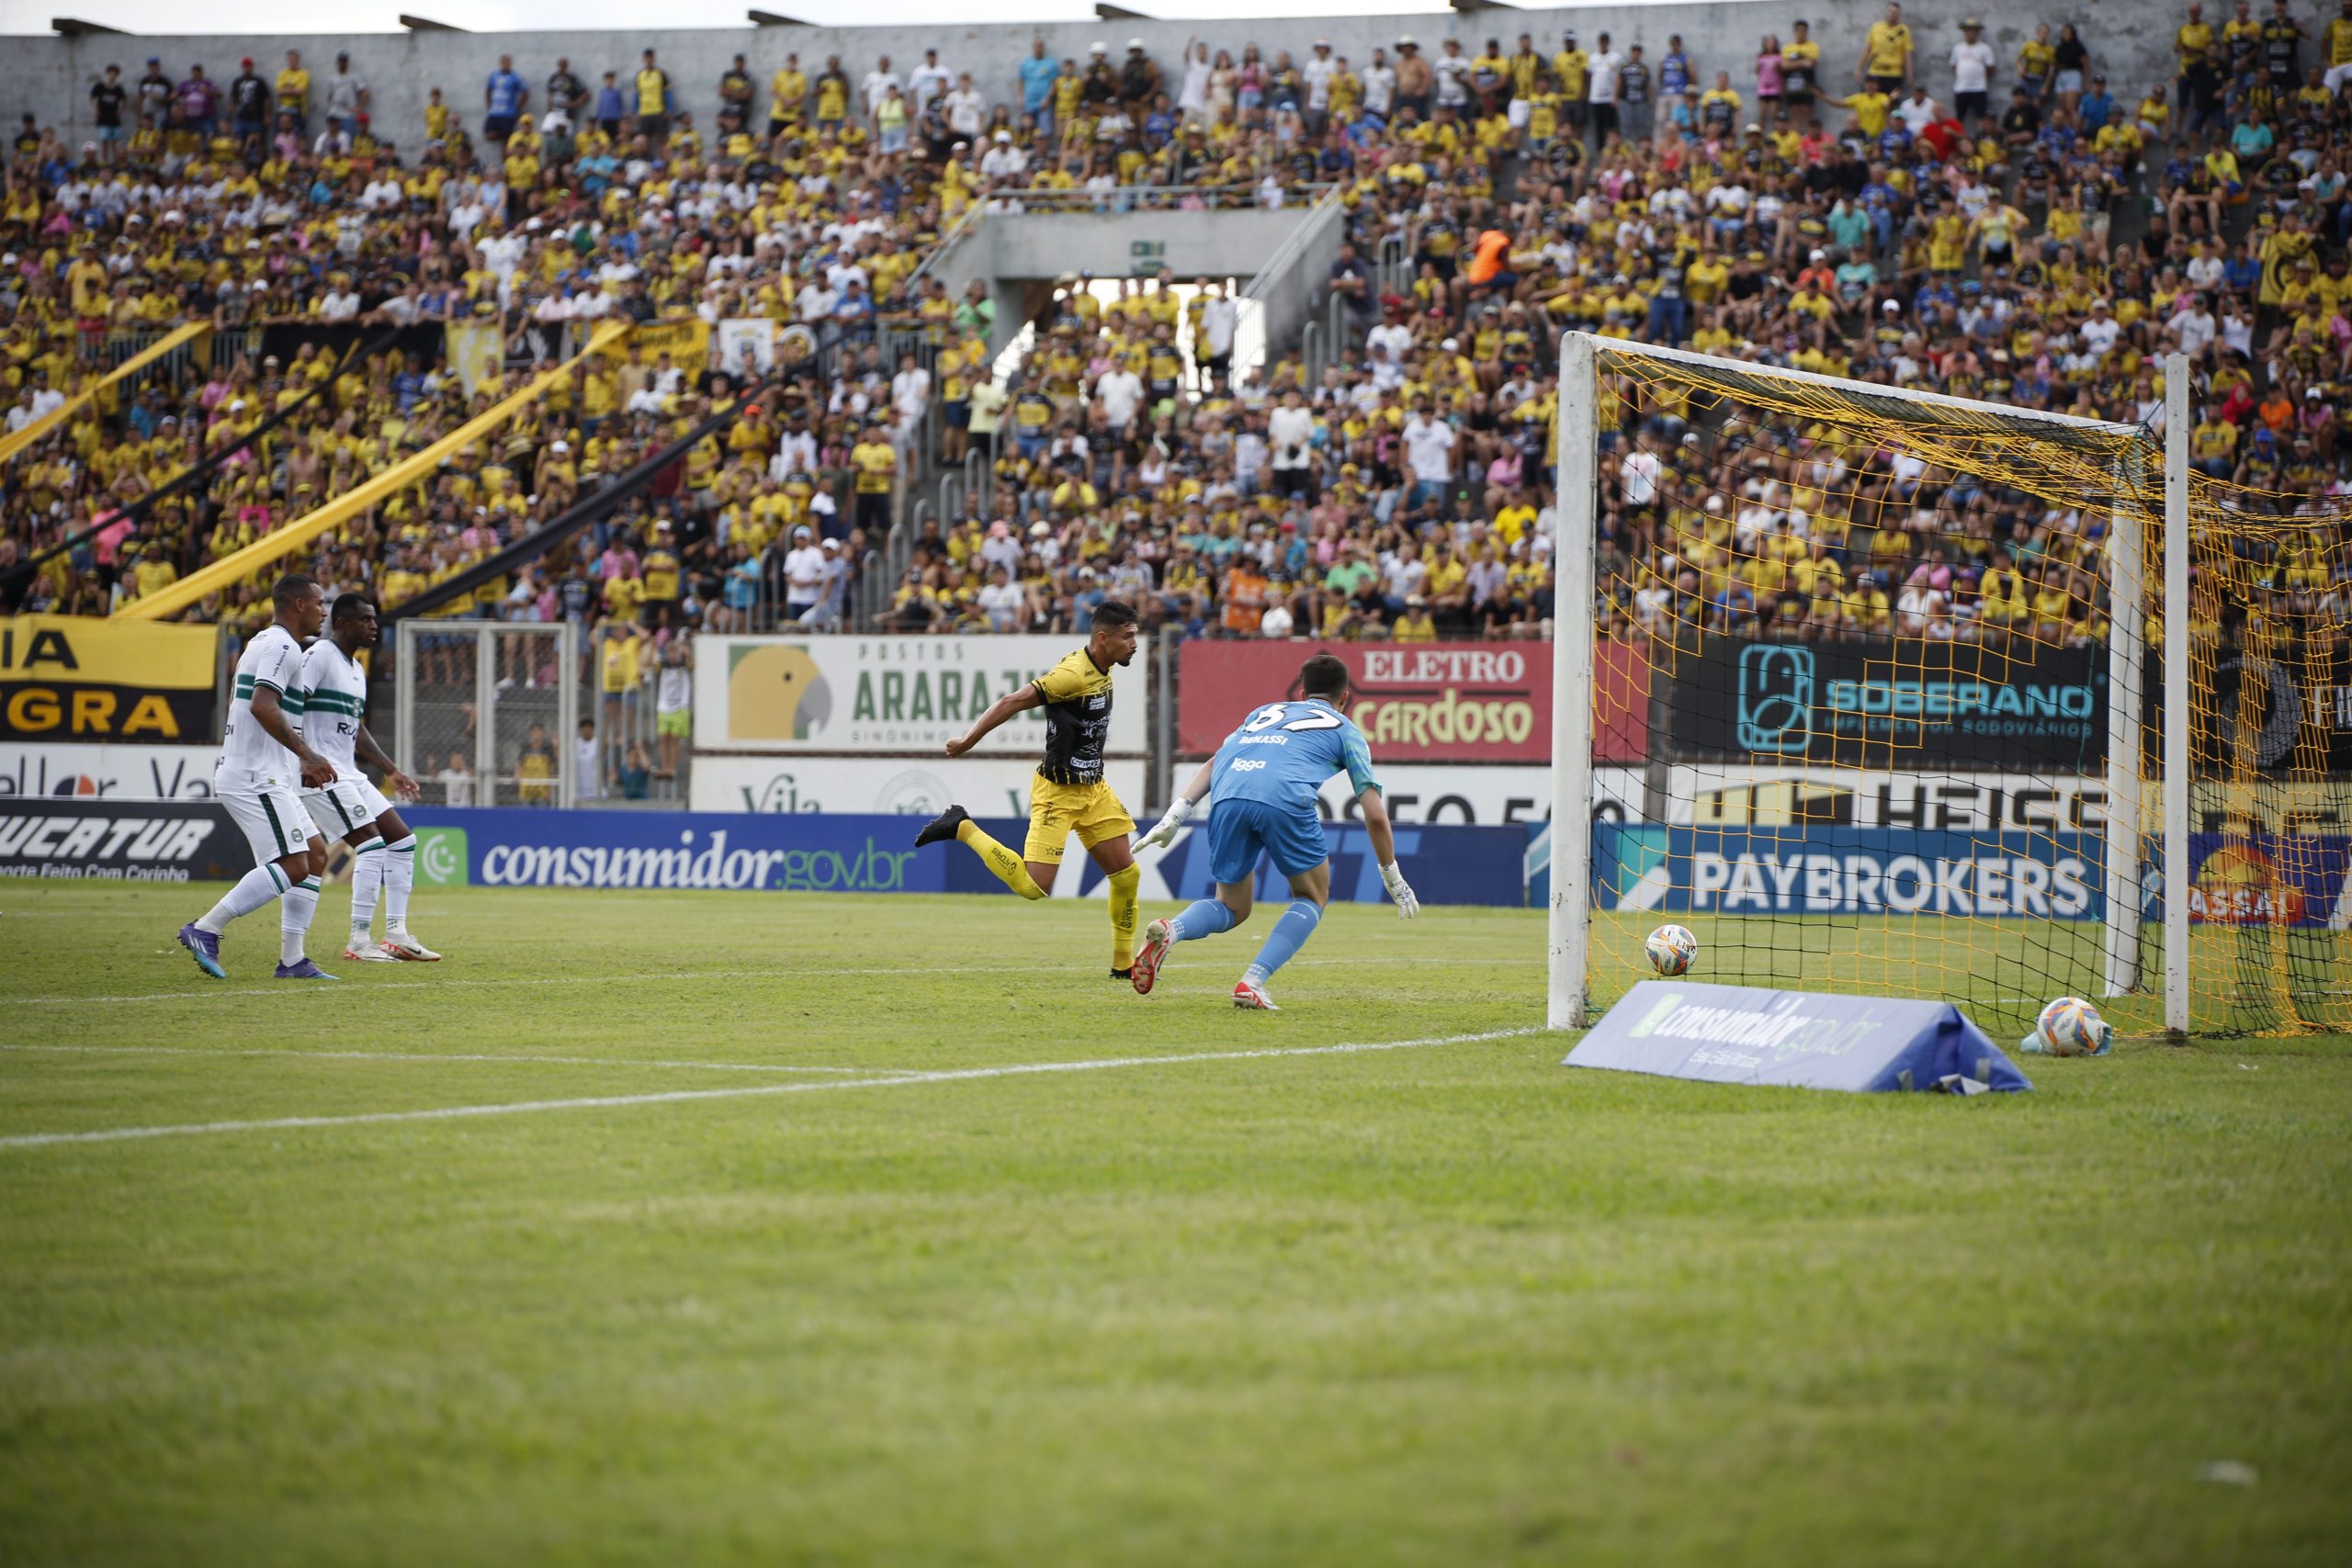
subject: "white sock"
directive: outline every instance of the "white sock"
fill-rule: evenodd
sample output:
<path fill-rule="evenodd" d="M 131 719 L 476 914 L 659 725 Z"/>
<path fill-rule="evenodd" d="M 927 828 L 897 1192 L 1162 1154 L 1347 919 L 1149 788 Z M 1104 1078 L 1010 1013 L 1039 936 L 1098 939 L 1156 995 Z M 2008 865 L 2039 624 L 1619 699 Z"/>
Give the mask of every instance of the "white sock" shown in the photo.
<path fill-rule="evenodd" d="M 388 846 L 388 861 L 384 874 L 386 888 L 386 925 L 388 932 L 405 932 L 407 908 L 414 880 L 414 865 L 417 842 L 415 836 L 412 833 Z"/>
<path fill-rule="evenodd" d="M 199 930 L 218 936 L 232 920 L 258 909 L 281 897 L 289 884 L 274 863 L 265 863 L 245 874 L 208 913 L 195 922 Z"/>
<path fill-rule="evenodd" d="M 350 929 L 355 935 L 365 937 L 371 928 L 376 905 L 385 881 L 385 843 L 379 836 L 363 842 L 358 848 L 353 877 Z"/>
<path fill-rule="evenodd" d="M 315 914 L 319 899 L 320 883 L 317 877 L 310 877 L 297 884 L 283 896 L 281 913 L 281 964 L 291 965 L 303 960 L 305 936 Z"/>

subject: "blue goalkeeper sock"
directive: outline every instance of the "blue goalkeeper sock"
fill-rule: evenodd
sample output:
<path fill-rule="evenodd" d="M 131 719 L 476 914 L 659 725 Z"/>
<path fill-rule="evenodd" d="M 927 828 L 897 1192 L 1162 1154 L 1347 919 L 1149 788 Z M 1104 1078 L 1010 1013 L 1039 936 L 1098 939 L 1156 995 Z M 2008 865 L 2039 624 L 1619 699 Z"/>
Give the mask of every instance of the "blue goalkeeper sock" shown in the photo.
<path fill-rule="evenodd" d="M 1169 920 L 1170 940 L 1174 942 L 1198 939 L 1222 933 L 1232 929 L 1235 923 L 1232 910 L 1221 901 L 1212 898 L 1203 898 Z"/>
<path fill-rule="evenodd" d="M 1319 923 L 1323 908 L 1310 899 L 1295 899 L 1274 927 L 1243 977 L 1252 985 L 1261 985 L 1276 971 L 1294 957 Z"/>

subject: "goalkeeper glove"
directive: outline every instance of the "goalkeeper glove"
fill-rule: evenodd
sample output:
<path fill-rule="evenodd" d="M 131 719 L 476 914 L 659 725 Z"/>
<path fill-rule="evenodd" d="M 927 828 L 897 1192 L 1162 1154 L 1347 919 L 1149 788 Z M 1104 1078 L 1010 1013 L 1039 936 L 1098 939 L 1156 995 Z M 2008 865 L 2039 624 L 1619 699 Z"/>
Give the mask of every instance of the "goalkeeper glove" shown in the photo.
<path fill-rule="evenodd" d="M 1407 919 L 1415 919 L 1419 911 L 1419 901 L 1395 862 L 1382 863 L 1380 870 L 1384 885 L 1398 909 L 1400 918 Z"/>
<path fill-rule="evenodd" d="M 1151 828 L 1138 834 L 1132 847 L 1164 846 L 1170 842 L 1177 830 L 1186 820 L 1194 809 L 1194 802 L 1179 795 L 1170 805 L 1160 819 Z"/>

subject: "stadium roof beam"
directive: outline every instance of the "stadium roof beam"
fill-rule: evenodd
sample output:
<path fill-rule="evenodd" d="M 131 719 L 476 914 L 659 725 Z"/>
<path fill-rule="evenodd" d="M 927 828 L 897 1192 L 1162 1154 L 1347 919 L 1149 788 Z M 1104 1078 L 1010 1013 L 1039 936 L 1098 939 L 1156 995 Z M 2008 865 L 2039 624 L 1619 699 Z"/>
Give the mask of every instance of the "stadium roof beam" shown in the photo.
<path fill-rule="evenodd" d="M 127 30 L 74 17 L 53 17 L 50 25 L 55 33 L 69 39 L 89 36 L 130 36 Z"/>
<path fill-rule="evenodd" d="M 1101 20 L 1118 20 L 1152 21 L 1161 19 L 1144 13 L 1104 3 L 1097 3 L 1094 7 L 1096 17 Z"/>
<path fill-rule="evenodd" d="M 754 9 L 747 11 L 748 19 L 759 27 L 797 26 L 805 27 L 814 25 L 798 18 L 762 10 Z"/>
<path fill-rule="evenodd" d="M 456 26 L 424 17 L 401 14 L 397 18 L 403 28 L 413 32 L 465 32 L 469 30 Z"/>

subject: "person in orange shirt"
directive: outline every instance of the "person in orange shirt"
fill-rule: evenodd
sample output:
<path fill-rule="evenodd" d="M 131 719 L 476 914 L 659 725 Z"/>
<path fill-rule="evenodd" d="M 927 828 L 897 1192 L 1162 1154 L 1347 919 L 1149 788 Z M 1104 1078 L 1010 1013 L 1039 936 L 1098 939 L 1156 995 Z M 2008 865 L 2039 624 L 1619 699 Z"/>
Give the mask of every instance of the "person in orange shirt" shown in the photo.
<path fill-rule="evenodd" d="M 1511 235 L 1498 228 L 1481 231 L 1475 243 L 1473 254 L 1464 271 L 1466 281 L 1474 287 L 1486 287 L 1506 294 L 1514 289 L 1520 279 L 1509 270 L 1512 246 Z"/>
<path fill-rule="evenodd" d="M 2283 386 L 2275 383 L 2257 408 L 2256 415 L 2260 422 L 2276 434 L 2286 435 L 2295 423 L 2297 411 L 2292 398 Z"/>
<path fill-rule="evenodd" d="M 1223 620 L 1226 629 L 1238 637 L 1258 636 L 1270 582 L 1254 559 L 1245 555 L 1238 559 L 1227 579 L 1224 593 Z"/>

